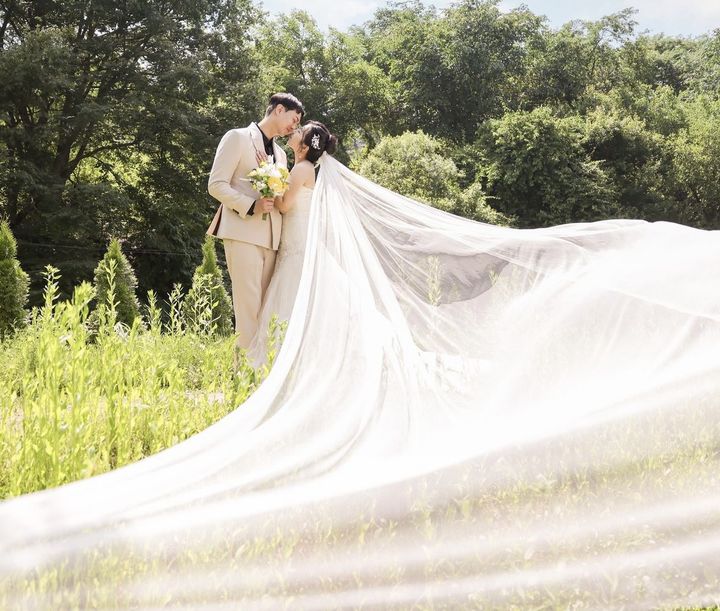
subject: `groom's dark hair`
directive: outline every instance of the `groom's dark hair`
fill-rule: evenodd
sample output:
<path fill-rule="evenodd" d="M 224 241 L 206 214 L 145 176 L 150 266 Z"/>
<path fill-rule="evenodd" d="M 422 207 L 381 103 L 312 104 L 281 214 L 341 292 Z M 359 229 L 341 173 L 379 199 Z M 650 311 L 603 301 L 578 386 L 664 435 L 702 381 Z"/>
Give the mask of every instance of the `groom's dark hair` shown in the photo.
<path fill-rule="evenodd" d="M 269 105 L 266 110 L 265 117 L 269 116 L 275 109 L 278 105 L 282 105 L 287 110 L 293 110 L 301 114 L 301 120 L 305 113 L 304 107 L 298 98 L 289 93 L 280 92 L 282 93 L 276 93 L 271 96 Z"/>

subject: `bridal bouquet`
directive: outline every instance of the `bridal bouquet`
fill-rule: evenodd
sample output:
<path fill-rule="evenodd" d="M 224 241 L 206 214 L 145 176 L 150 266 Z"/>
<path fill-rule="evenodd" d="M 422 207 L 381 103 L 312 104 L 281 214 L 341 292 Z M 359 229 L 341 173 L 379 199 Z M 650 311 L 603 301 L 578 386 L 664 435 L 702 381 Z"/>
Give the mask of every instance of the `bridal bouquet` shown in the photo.
<path fill-rule="evenodd" d="M 269 156 L 267 161 L 260 163 L 259 167 L 253 170 L 247 175 L 253 188 L 260 193 L 262 197 L 273 198 L 284 194 L 289 189 L 289 172 L 285 167 L 275 164 L 272 156 Z M 267 219 L 267 213 L 263 213 L 262 217 L 263 221 Z"/>

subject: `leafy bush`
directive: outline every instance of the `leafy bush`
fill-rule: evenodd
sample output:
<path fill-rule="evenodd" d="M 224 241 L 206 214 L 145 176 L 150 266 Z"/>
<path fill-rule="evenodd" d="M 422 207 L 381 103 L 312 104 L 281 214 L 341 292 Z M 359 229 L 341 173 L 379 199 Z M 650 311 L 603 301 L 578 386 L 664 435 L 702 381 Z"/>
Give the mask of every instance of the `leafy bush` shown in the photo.
<path fill-rule="evenodd" d="M 529 112 L 513 112 L 487 123 L 477 144 L 479 173 L 487 183 L 487 193 L 495 197 L 498 209 L 505 214 L 517 216 L 525 227 L 544 226 L 581 221 L 588 221 L 617 216 L 618 210 L 616 187 L 600 162 L 591 159 L 583 147 L 584 121 L 579 117 L 557 118 L 549 108 L 541 107 Z"/>
<path fill-rule="evenodd" d="M 495 210 L 487 203 L 485 195 L 480 185 L 474 184 L 464 190 L 460 186 L 464 175 L 452 159 L 449 144 L 421 132 L 407 132 L 400 136 L 383 138 L 374 149 L 355 162 L 356 169 L 366 177 L 396 192 L 411 198 L 428 203 L 440 209 L 481 222 L 505 225 L 510 223 L 511 219 Z"/>
<path fill-rule="evenodd" d="M 672 205 L 665 187 L 671 164 L 671 157 L 661 135 L 648 129 L 645 122 L 635 117 L 623 116 L 618 113 L 598 109 L 588 114 L 584 127 L 585 131 L 582 144 L 589 158 L 599 163 L 617 191 L 618 216 L 655 220 L 668 217 L 667 207 Z"/>

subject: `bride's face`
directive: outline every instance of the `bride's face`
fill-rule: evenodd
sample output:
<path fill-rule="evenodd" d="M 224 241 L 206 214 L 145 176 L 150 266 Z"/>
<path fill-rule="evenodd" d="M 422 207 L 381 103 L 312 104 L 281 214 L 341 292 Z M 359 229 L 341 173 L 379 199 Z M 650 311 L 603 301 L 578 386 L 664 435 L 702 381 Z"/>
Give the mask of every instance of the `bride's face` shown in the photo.
<path fill-rule="evenodd" d="M 301 127 L 297 127 L 291 134 L 288 139 L 287 143 L 290 148 L 297 154 L 303 148 L 302 141 L 303 130 Z"/>

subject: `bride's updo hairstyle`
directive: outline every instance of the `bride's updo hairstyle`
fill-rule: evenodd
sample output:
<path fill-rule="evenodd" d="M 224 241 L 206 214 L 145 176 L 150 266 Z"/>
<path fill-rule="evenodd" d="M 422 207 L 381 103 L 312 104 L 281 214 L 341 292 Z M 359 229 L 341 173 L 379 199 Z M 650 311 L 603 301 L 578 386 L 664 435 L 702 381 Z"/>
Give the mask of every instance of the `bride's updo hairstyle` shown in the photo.
<path fill-rule="evenodd" d="M 309 148 L 305 158 L 312 163 L 316 163 L 323 153 L 326 152 L 331 155 L 337 150 L 337 138 L 329 131 L 325 125 L 317 121 L 308 121 L 303 127 L 302 143 Z"/>

